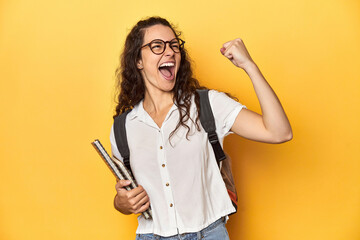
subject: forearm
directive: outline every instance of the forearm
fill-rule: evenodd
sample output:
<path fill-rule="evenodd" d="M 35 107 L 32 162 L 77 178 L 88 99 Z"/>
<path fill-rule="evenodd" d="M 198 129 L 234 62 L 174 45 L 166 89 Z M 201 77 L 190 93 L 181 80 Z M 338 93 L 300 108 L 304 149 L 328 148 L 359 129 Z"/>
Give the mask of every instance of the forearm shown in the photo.
<path fill-rule="evenodd" d="M 260 70 L 255 63 L 251 61 L 244 68 L 251 80 L 256 94 L 259 101 L 262 113 L 262 117 L 264 126 L 274 137 L 280 141 L 284 141 L 292 139 L 292 132 L 291 127 L 284 110 L 278 98 L 275 93 L 262 74 Z"/>

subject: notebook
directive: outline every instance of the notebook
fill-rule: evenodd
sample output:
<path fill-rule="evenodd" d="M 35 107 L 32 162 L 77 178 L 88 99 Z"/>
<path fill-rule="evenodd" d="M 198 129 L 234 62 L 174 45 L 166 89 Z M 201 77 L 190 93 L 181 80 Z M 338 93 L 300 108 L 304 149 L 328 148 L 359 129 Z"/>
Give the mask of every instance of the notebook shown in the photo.
<path fill-rule="evenodd" d="M 91 143 L 96 150 L 100 156 L 104 161 L 114 175 L 118 180 L 129 180 L 131 181 L 130 185 L 126 186 L 125 189 L 129 191 L 130 190 L 135 188 L 138 186 L 135 180 L 130 173 L 123 163 L 123 162 L 114 157 L 113 158 L 109 156 L 109 155 L 98 139 L 96 139 Z M 148 209 L 142 213 L 146 220 L 147 219 L 151 219 L 152 217 L 152 213 L 150 208 Z"/>

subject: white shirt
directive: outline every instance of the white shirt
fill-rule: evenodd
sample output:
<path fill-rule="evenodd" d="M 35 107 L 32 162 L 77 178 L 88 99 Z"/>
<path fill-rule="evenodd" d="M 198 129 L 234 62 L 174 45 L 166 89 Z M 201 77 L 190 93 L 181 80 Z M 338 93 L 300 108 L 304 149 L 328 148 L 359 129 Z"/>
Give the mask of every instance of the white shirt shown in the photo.
<path fill-rule="evenodd" d="M 235 211 L 228 194 L 217 164 L 212 147 L 208 140 L 207 134 L 200 125 L 201 131 L 197 131 L 193 122 L 188 120 L 187 124 L 191 129 L 187 141 L 186 137 L 187 129 L 181 126 L 169 141 L 169 134 L 175 129 L 179 119 L 179 113 L 177 107 L 173 104 L 160 129 L 157 125 L 143 108 L 143 102 L 139 102 L 127 116 L 126 123 L 126 128 L 130 154 L 130 162 L 132 171 L 137 182 L 144 187 L 149 197 L 152 210 L 153 220 L 146 220 L 142 215 L 138 216 L 138 223 L 137 234 L 152 233 L 165 237 L 190 232 L 196 232 L 206 227 L 218 219 Z M 209 98 L 215 120 L 217 133 L 222 146 L 224 138 L 229 132 L 240 110 L 246 107 L 230 98 L 225 94 L 210 89 Z M 113 156 L 122 159 L 117 148 L 112 127 L 110 137 Z M 190 109 L 190 117 L 195 120 L 197 115 L 196 107 L 193 97 Z"/>

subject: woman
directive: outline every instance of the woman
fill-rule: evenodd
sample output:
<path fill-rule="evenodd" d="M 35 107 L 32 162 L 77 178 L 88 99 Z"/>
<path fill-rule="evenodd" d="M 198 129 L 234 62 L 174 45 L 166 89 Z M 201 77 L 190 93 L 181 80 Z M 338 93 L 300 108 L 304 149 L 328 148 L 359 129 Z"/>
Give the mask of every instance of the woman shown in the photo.
<path fill-rule="evenodd" d="M 153 17 L 137 22 L 127 37 L 117 74 L 120 92 L 115 117 L 129 109 L 133 109 L 126 117 L 126 128 L 130 151 L 132 171 L 140 187 L 129 191 L 124 189 L 129 183 L 125 181 L 118 181 L 116 185 L 117 194 L 114 200 L 114 207 L 124 214 L 141 213 L 151 206 L 153 219 L 148 221 L 140 215 L 138 219 L 137 239 L 228 239 L 225 223 L 227 215 L 235 211 L 232 205 L 223 182 L 207 135 L 202 128 L 198 118 L 199 97 L 195 90 L 201 88 L 199 82 L 193 78 L 190 64 L 183 42 L 171 24 L 167 20 L 157 17 Z M 216 122 L 217 133 L 221 143 L 224 137 L 231 132 L 251 140 L 277 144 L 292 139 L 292 132 L 289 122 L 277 97 L 250 56 L 241 38 L 224 43 L 219 51 L 237 67 L 245 70 L 251 79 L 262 109 L 262 115 L 257 114 L 224 94 L 213 90 L 209 90 L 209 98 Z M 110 137 L 113 155 L 121 160 L 114 137 L 113 128 Z"/>

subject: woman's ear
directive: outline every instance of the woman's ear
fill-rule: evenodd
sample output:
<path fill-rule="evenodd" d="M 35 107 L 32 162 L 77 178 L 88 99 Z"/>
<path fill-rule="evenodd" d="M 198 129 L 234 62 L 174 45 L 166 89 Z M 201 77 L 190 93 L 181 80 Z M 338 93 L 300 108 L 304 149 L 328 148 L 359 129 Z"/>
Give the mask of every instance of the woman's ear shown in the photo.
<path fill-rule="evenodd" d="M 137 64 L 137 68 L 141 70 L 142 68 L 143 70 L 143 67 L 142 60 L 138 60 Z"/>

